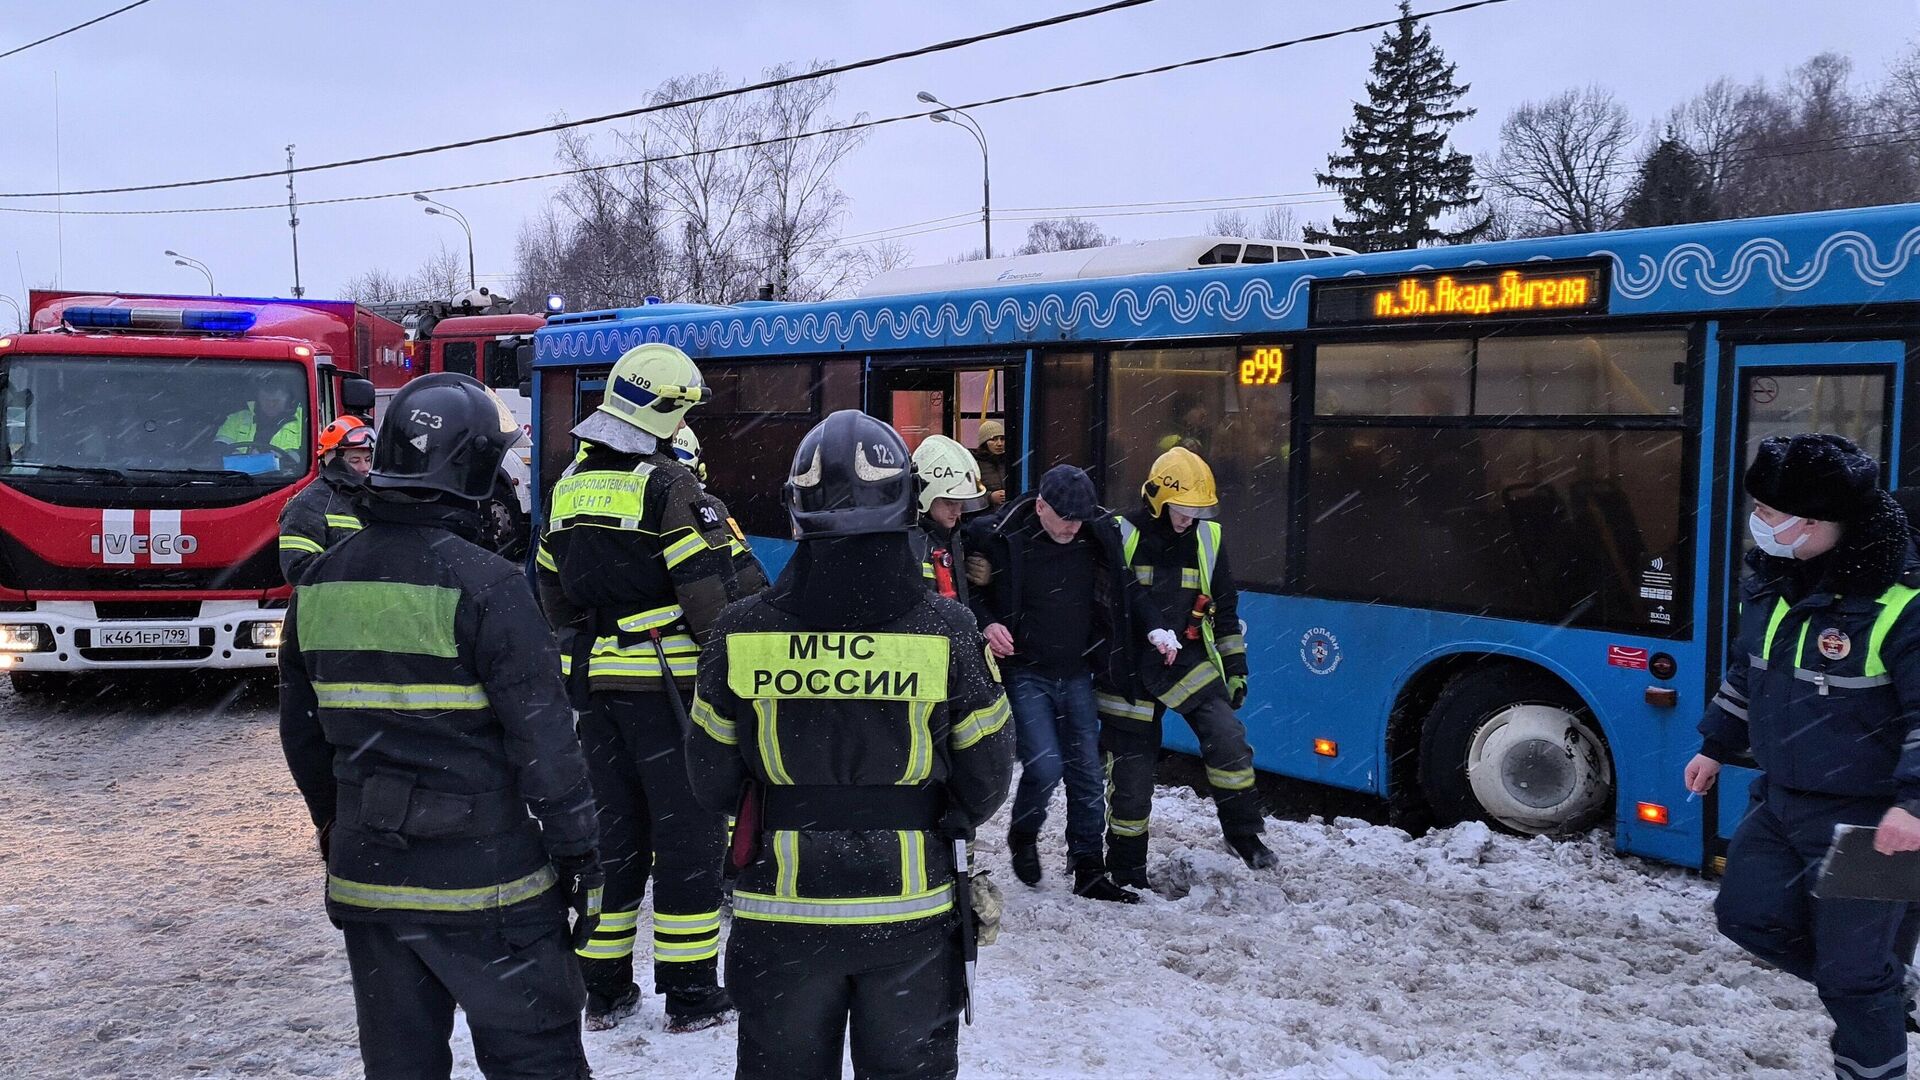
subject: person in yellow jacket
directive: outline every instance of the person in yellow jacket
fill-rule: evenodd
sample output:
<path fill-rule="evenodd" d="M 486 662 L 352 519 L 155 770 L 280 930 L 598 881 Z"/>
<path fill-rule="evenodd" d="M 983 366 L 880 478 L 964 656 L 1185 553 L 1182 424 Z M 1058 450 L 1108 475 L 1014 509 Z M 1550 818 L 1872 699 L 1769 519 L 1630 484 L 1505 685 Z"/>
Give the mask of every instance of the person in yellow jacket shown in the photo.
<path fill-rule="evenodd" d="M 255 448 L 270 448 L 298 455 L 303 450 L 306 416 L 304 403 L 296 401 L 290 386 L 276 378 L 262 383 L 254 401 L 227 416 L 215 435 L 215 439 L 236 449 Z"/>

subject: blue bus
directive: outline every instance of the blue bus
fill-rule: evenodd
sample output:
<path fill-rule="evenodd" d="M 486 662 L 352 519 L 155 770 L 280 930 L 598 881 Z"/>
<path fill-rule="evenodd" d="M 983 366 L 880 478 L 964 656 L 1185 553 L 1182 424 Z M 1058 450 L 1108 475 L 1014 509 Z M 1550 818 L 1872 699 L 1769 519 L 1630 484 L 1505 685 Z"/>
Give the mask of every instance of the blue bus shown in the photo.
<path fill-rule="evenodd" d="M 1712 796 L 1690 801 L 1680 782 L 1702 708 L 1721 679 L 1746 532 L 1739 480 L 1752 447 L 1768 435 L 1818 429 L 1846 434 L 1881 459 L 1888 484 L 1920 486 L 1920 458 L 1905 409 L 1920 332 L 1920 204 L 1642 230 L 1250 265 L 1222 264 L 1105 279 L 1006 284 L 818 303 L 667 304 L 555 316 L 535 336 L 533 367 L 538 507 L 573 453 L 568 428 L 597 403 L 609 365 L 630 346 L 664 340 L 697 358 L 716 394 L 690 421 L 708 448 L 709 479 L 775 572 L 791 550 L 779 489 L 800 435 L 831 410 L 857 407 L 893 423 L 911 443 L 939 431 L 972 446 L 983 420 L 1000 420 L 1008 434 L 1009 488 L 1028 489 L 1057 461 L 1087 466 L 1111 507 L 1132 507 L 1148 464 L 1168 445 L 1189 445 L 1212 464 L 1239 583 L 1253 676 L 1244 714 L 1261 770 L 1384 797 L 1409 820 L 1479 818 L 1520 834 L 1561 833 L 1611 819 L 1618 849 L 1689 866 L 1711 866 L 1741 814 L 1752 771 L 1729 767 Z M 1198 750 L 1184 724 L 1168 723 L 1170 748 Z"/>

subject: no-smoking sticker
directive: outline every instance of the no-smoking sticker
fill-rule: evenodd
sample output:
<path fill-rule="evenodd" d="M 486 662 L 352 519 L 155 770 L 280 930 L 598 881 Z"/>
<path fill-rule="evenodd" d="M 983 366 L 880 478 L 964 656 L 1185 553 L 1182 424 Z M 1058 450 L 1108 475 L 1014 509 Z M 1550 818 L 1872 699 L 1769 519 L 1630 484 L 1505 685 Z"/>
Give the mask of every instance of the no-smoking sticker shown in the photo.
<path fill-rule="evenodd" d="M 1779 392 L 1779 386 L 1777 380 L 1771 377 L 1761 377 L 1753 380 L 1750 391 L 1752 400 L 1757 404 L 1765 405 L 1770 404 L 1777 399 Z"/>

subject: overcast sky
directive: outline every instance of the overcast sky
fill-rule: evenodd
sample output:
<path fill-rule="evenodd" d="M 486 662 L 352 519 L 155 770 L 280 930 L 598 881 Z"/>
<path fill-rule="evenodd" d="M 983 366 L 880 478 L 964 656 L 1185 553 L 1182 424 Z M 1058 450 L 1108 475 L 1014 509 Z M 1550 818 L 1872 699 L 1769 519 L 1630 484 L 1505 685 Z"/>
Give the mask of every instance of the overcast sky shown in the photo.
<path fill-rule="evenodd" d="M 442 3 L 419 0 L 154 0 L 142 7 L 0 62 L 0 191 L 71 189 L 206 177 L 282 166 L 287 142 L 308 163 L 435 143 L 636 106 L 665 77 L 715 68 L 742 82 L 771 64 L 865 58 L 1091 5 L 1091 0 L 888 3 L 879 0 Z M 1308 191 L 1361 91 L 1377 31 L 1183 72 L 979 110 L 992 149 L 996 244 L 1010 251 L 1038 208 L 1247 196 L 1250 203 Z M 1917 0 L 1515 0 L 1433 21 L 1434 38 L 1457 65 L 1479 115 L 1456 130 L 1456 145 L 1475 154 L 1492 151 L 1501 119 L 1515 105 L 1591 80 L 1608 86 L 1646 123 L 1717 76 L 1773 78 L 1822 49 L 1851 57 L 1858 81 L 1874 80 L 1920 30 Z M 834 115 L 907 113 L 923 87 L 951 101 L 972 100 L 1350 26 L 1390 16 L 1392 0 L 1159 0 L 1144 7 L 844 76 Z M 201 291 L 202 279 L 161 254 L 170 247 L 210 264 L 223 294 L 284 295 L 293 283 L 285 206 L 281 210 L 143 217 L 53 217 L 0 212 L 0 295 L 55 281 L 75 289 Z M 979 150 L 963 131 L 923 121 L 877 128 L 839 174 L 852 205 L 843 233 L 863 233 L 978 210 Z M 311 297 L 333 295 L 347 278 L 373 265 L 405 275 L 440 244 L 465 247 L 458 226 L 402 199 L 303 209 L 299 234 L 302 281 Z M 298 178 L 301 199 L 397 191 L 553 169 L 550 136 Z M 473 224 L 482 285 L 506 285 L 518 226 L 552 194 L 551 183 L 535 182 L 445 195 Z M 285 202 L 283 179 L 196 189 L 64 200 L 65 209 L 144 209 Z M 0 52 L 118 6 L 119 0 L 0 0 Z M 1200 233 L 1210 210 L 1173 214 L 1097 217 L 1106 230 L 1127 239 Z M 940 262 L 981 242 L 978 219 L 906 239 L 919 263 Z M 1297 205 L 1303 219 L 1325 219 L 1328 203 Z M 0 206 L 51 208 L 52 200 L 11 200 Z M 60 120 L 56 168 L 55 77 Z"/>

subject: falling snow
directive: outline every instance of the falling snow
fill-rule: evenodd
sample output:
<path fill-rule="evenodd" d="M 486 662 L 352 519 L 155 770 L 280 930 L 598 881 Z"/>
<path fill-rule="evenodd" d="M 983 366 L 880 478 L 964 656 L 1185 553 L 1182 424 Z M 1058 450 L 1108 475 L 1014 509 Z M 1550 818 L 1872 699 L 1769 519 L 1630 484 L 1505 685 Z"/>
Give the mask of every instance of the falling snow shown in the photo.
<path fill-rule="evenodd" d="M 1057 853 L 1039 891 L 997 873 L 1009 903 L 1001 941 L 981 952 L 977 1024 L 962 1034 L 962 1075 L 1164 1077 L 1808 1076 L 1823 1072 L 1827 1024 L 1808 989 L 1748 961 L 1712 931 L 1711 885 L 1686 872 L 1617 857 L 1602 834 L 1566 842 L 1509 838 L 1472 824 L 1416 838 L 1354 820 L 1270 823 L 1279 872 L 1252 874 L 1221 846 L 1210 807 L 1186 789 L 1163 788 L 1157 801 L 1152 872 L 1161 890 L 1134 908 L 1072 898 Z M 321 914 L 321 878 L 303 808 L 282 764 L 269 700 L 212 693 L 169 708 L 112 698 L 54 708 L 0 694 L 0 1074 L 9 1077 L 358 1077 L 353 1008 L 340 938 Z M 587 1038 L 598 1078 L 730 1076 L 733 1028 L 669 1037 L 657 997 L 623 1028 Z M 1004 867 L 1003 820 L 982 832 L 985 865 Z M 455 1076 L 478 1077 L 462 1033 Z M 1060 845 L 1058 807 L 1042 850 Z"/>

